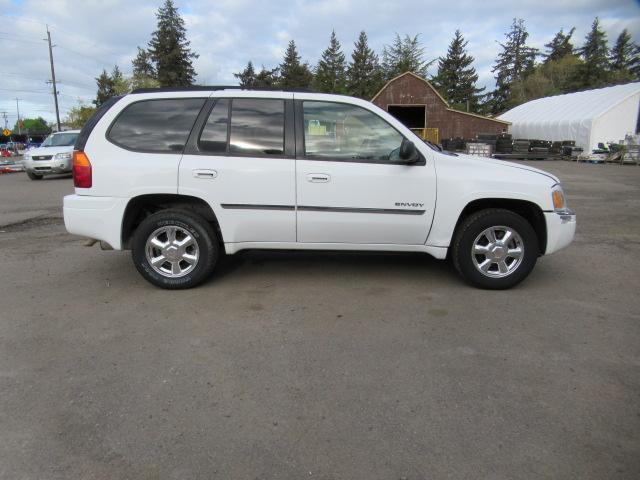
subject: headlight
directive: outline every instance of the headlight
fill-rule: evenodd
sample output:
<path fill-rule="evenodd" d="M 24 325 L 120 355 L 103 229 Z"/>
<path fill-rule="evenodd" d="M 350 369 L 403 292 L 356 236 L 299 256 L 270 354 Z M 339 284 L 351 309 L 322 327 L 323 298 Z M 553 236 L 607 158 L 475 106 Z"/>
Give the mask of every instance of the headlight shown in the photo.
<path fill-rule="evenodd" d="M 557 184 L 552 187 L 552 200 L 555 212 L 567 210 L 567 207 L 564 193 L 561 184 Z"/>
<path fill-rule="evenodd" d="M 70 160 L 72 157 L 72 153 L 59 153 L 55 155 L 55 159 L 60 160 Z"/>

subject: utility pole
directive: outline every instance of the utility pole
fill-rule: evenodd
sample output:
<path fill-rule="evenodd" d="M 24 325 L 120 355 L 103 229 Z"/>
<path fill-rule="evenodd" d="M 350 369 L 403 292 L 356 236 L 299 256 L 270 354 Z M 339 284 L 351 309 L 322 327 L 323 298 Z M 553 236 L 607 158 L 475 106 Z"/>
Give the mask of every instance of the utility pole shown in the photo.
<path fill-rule="evenodd" d="M 1 111 L 0 114 L 2 114 L 4 121 L 4 129 L 7 130 L 8 128 L 8 124 L 7 113 L 9 113 L 5 111 Z"/>
<path fill-rule="evenodd" d="M 51 72 L 51 82 L 52 84 L 56 115 L 57 131 L 59 132 L 61 129 L 59 111 L 56 82 L 52 48 L 56 45 L 52 45 L 51 41 L 51 37 L 49 29 L 47 24 L 46 28 L 47 30 L 47 39 L 44 40 L 48 42 Z"/>
<path fill-rule="evenodd" d="M 22 99 L 16 98 L 15 99 L 16 101 L 17 117 L 18 133 L 20 136 L 21 132 L 21 125 L 19 107 L 19 101 Z"/>

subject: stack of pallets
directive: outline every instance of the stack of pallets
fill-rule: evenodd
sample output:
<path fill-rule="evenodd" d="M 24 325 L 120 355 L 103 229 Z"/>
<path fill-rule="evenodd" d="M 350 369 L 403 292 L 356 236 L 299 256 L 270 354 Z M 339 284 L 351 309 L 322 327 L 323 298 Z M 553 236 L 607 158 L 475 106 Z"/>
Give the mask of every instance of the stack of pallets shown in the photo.
<path fill-rule="evenodd" d="M 468 142 L 466 145 L 466 153 L 470 155 L 480 156 L 485 157 L 491 157 L 492 153 L 492 145 L 486 143 L 474 142 Z"/>

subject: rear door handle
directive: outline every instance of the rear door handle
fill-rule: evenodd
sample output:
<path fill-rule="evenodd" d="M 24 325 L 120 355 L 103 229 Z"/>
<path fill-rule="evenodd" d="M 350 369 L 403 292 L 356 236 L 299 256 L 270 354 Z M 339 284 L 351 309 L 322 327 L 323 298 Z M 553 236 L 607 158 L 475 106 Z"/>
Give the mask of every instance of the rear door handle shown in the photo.
<path fill-rule="evenodd" d="M 216 170 L 208 169 L 195 169 L 192 171 L 194 179 L 195 178 L 206 179 L 213 179 L 217 177 L 217 172 Z"/>
<path fill-rule="evenodd" d="M 309 182 L 316 183 L 325 183 L 329 182 L 331 178 L 330 175 L 321 173 L 310 173 L 312 174 L 307 174 L 307 179 Z"/>

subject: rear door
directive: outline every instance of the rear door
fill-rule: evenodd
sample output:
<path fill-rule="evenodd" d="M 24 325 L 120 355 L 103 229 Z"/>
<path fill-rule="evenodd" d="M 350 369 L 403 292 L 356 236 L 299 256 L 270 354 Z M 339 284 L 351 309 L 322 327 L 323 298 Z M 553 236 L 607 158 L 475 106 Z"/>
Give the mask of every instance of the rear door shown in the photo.
<path fill-rule="evenodd" d="M 297 229 L 299 242 L 320 243 L 421 245 L 426 242 L 433 215 L 436 191 L 435 172 L 433 166 L 423 155 L 417 163 L 408 164 L 399 158 L 399 149 L 404 137 L 397 129 L 375 112 L 363 106 L 332 101 L 303 100 L 296 100 L 297 188 Z"/>
<path fill-rule="evenodd" d="M 293 129 L 284 127 L 293 121 L 293 111 L 292 94 L 280 93 L 276 95 L 264 92 L 262 98 L 236 97 L 225 97 L 211 98 L 197 121 L 180 164 L 179 175 L 179 193 L 202 198 L 210 204 L 216 214 L 225 243 L 252 242 L 296 242 L 295 219 L 295 167 Z"/>

